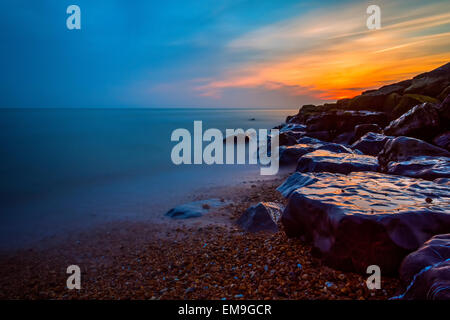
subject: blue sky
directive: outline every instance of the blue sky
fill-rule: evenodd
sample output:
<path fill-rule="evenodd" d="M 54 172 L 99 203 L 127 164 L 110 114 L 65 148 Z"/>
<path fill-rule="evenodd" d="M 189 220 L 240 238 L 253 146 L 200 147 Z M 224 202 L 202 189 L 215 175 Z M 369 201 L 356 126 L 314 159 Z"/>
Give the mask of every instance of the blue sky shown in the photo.
<path fill-rule="evenodd" d="M 177 0 L 149 1 L 77 0 L 73 1 L 53 0 L 4 0 L 0 3 L 1 65 L 1 107 L 273 107 L 292 107 L 325 100 L 318 92 L 323 89 L 312 76 L 295 78 L 287 76 L 286 68 L 294 68 L 300 72 L 306 60 L 303 56 L 301 66 L 285 64 L 310 51 L 310 57 L 317 55 L 313 50 L 330 46 L 321 33 L 309 39 L 295 31 L 305 29 L 304 21 L 328 23 L 323 19 L 334 12 L 336 21 L 342 18 L 344 31 L 354 32 L 365 27 L 364 12 L 368 2 L 354 1 L 341 1 L 338 6 L 332 1 L 276 1 L 272 0 L 182 1 Z M 439 16 L 447 2 L 429 0 L 425 6 L 417 1 L 399 1 L 399 6 L 390 8 L 386 15 L 394 25 L 400 23 L 392 18 L 399 14 L 400 9 L 418 9 L 410 14 L 412 20 L 434 15 L 439 23 L 426 30 L 413 31 L 416 38 L 421 31 L 429 38 L 448 33 L 448 16 Z M 448 40 L 430 52 L 425 50 L 422 56 L 430 57 L 422 68 L 438 65 L 448 57 Z M 66 25 L 66 7 L 74 3 L 81 8 L 82 30 L 67 30 Z M 392 45 L 398 38 L 412 35 L 410 28 L 407 35 L 399 34 L 397 38 L 383 37 L 381 45 Z M 357 13 L 356 27 L 347 23 L 346 13 L 354 15 L 353 10 Z M 276 65 L 278 69 L 273 73 L 269 68 Z M 305 76 L 315 71 L 305 69 Z"/>

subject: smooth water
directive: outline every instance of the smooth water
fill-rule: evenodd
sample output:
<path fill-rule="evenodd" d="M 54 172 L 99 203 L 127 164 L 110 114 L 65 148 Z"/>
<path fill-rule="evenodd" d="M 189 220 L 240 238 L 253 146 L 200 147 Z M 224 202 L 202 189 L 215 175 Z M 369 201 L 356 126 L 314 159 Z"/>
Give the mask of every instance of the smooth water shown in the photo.
<path fill-rule="evenodd" d="M 196 189 L 225 185 L 241 181 L 247 177 L 259 174 L 259 166 L 220 165 L 209 166 L 187 165 L 175 166 L 170 159 L 171 148 L 177 143 L 169 141 L 172 131 L 178 128 L 185 128 L 193 133 L 193 120 L 203 120 L 203 130 L 210 128 L 227 129 L 270 128 L 283 122 L 288 114 L 295 114 L 295 110 L 215 109 L 123 109 L 0 109 L 0 143 L 1 147 L 0 186 L 0 242 L 4 248 L 13 247 L 67 230 L 82 227 L 91 226 L 98 222 L 117 219 L 161 217 L 165 211 L 185 200 L 187 195 L 194 193 Z"/>

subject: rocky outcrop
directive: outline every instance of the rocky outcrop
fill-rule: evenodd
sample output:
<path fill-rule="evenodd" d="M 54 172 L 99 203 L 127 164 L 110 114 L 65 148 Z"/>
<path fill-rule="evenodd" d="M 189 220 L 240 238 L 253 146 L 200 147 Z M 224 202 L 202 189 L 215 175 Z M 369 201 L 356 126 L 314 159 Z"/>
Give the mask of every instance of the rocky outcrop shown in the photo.
<path fill-rule="evenodd" d="M 399 136 L 406 136 L 420 138 L 426 140 L 430 139 L 441 131 L 439 117 L 436 105 L 428 103 L 424 103 L 416 106 L 389 124 L 384 130 L 384 135 Z"/>
<path fill-rule="evenodd" d="M 444 149 L 435 146 L 418 139 L 407 137 L 398 137 L 387 142 L 378 156 L 378 162 L 379 162 L 381 171 L 386 172 L 388 164 L 391 162 L 398 162 L 407 161 L 414 157 L 428 156 L 441 157 L 450 157 L 450 152 Z"/>
<path fill-rule="evenodd" d="M 237 223 L 241 228 L 249 232 L 257 232 L 261 231 L 276 232 L 278 231 L 278 227 L 277 223 L 279 220 L 282 212 L 285 208 L 280 204 L 269 202 L 261 202 L 247 209 L 238 220 Z"/>
<path fill-rule="evenodd" d="M 337 153 L 354 153 L 353 150 L 345 146 L 338 144 L 325 142 L 314 139 L 310 141 L 314 143 L 301 143 L 290 146 L 282 146 L 279 151 L 280 157 L 280 165 L 291 165 L 296 164 L 299 158 L 304 155 L 308 153 L 312 152 L 316 150 L 325 150 Z M 302 142 L 303 141 L 309 141 L 303 138 Z"/>
<path fill-rule="evenodd" d="M 410 85 L 405 89 L 404 93 L 412 93 L 419 94 L 436 97 L 445 89 L 450 85 L 450 63 L 448 63 L 434 70 L 429 72 L 423 73 L 414 77 Z"/>
<path fill-rule="evenodd" d="M 433 139 L 433 143 L 437 146 L 447 150 L 450 151 L 450 131 L 449 131 L 437 136 Z"/>
<path fill-rule="evenodd" d="M 294 191 L 302 187 L 304 187 L 316 182 L 319 179 L 297 172 L 295 172 L 286 179 L 277 189 L 285 198 L 288 198 L 291 194 Z"/>
<path fill-rule="evenodd" d="M 353 142 L 359 139 L 366 134 L 370 132 L 376 133 L 380 133 L 382 130 L 380 126 L 376 124 L 359 124 L 361 125 L 356 125 L 353 133 L 352 142 Z"/>
<path fill-rule="evenodd" d="M 186 219 L 191 218 L 200 217 L 214 209 L 219 209 L 229 204 L 229 202 L 218 199 L 208 199 L 206 200 L 202 200 L 180 205 L 168 211 L 165 215 L 173 219 Z"/>
<path fill-rule="evenodd" d="M 370 156 L 351 153 L 338 153 L 325 150 L 317 150 L 300 157 L 298 161 L 296 171 L 301 172 L 327 172 L 347 174 L 351 172 L 364 171 L 376 171 L 378 168 L 377 158 Z"/>
<path fill-rule="evenodd" d="M 395 274 L 401 262 L 406 255 L 420 247 L 424 242 L 434 235 L 450 232 L 450 206 L 449 197 L 450 187 L 445 184 L 439 184 L 424 180 L 393 176 L 371 172 L 345 174 L 315 173 L 303 174 L 303 180 L 297 175 L 296 180 L 300 182 L 299 187 L 293 191 L 293 183 L 286 183 L 284 190 L 290 194 L 287 206 L 282 215 L 281 220 L 288 237 L 298 237 L 312 243 L 326 263 L 340 269 L 365 273 L 368 265 L 379 265 L 384 274 Z"/>
<path fill-rule="evenodd" d="M 351 145 L 351 148 L 361 151 L 364 154 L 373 156 L 377 156 L 384 147 L 387 141 L 390 141 L 393 137 L 371 132 L 369 132 Z"/>
<path fill-rule="evenodd" d="M 406 289 L 404 293 L 393 299 L 416 300 L 450 300 L 450 234 L 444 234 L 435 236 L 429 240 L 421 247 L 407 256 L 402 262 L 399 273 L 402 281 L 405 285 Z"/>
<path fill-rule="evenodd" d="M 440 178 L 450 178 L 450 157 L 443 157 L 420 156 L 416 157 L 413 157 L 403 161 L 397 162 L 388 162 L 385 172 L 390 174 L 397 175 L 405 176 L 424 179 L 429 180 L 434 180 Z"/>
<path fill-rule="evenodd" d="M 307 133 L 314 132 L 329 131 L 335 136 L 344 132 L 354 131 L 355 126 L 363 124 L 376 124 L 384 127 L 388 121 L 385 113 L 365 111 L 337 111 L 335 112 L 325 112 L 308 118 L 306 122 L 307 128 Z"/>

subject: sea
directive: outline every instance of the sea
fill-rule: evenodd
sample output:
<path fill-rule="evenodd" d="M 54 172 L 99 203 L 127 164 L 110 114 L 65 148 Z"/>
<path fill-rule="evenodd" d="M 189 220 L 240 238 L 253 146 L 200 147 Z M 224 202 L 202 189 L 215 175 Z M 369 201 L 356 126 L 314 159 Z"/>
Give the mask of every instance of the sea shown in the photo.
<path fill-rule="evenodd" d="M 287 116 L 297 113 L 294 109 L 174 108 L 133 108 L 15 109 L 0 109 L 0 250 L 6 250 L 25 247 L 44 239 L 68 232 L 91 228 L 100 223 L 119 220 L 149 220 L 163 217 L 167 210 L 188 200 L 200 190 L 237 184 L 249 179 L 260 177 L 259 165 L 174 165 L 171 160 L 171 151 L 176 142 L 171 142 L 171 135 L 174 129 L 185 128 L 192 133 L 194 121 L 203 121 L 203 131 L 209 128 L 226 129 L 271 128 L 284 122 Z"/>

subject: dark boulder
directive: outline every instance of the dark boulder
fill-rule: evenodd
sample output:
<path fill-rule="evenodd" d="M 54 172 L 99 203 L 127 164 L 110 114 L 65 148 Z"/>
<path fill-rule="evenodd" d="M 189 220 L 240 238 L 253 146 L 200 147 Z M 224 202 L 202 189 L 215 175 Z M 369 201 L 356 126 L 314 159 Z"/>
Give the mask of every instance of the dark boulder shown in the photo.
<path fill-rule="evenodd" d="M 352 149 L 360 150 L 364 154 L 373 156 L 377 156 L 378 154 L 383 148 L 387 141 L 388 141 L 394 138 L 392 137 L 377 133 L 369 132 L 351 145 Z"/>
<path fill-rule="evenodd" d="M 336 137 L 333 140 L 334 143 L 349 145 L 354 139 L 354 132 L 350 131 L 351 132 L 345 132 L 340 134 Z"/>
<path fill-rule="evenodd" d="M 444 133 L 437 136 L 433 139 L 433 143 L 437 146 L 447 150 L 450 151 L 450 131 L 448 131 Z"/>
<path fill-rule="evenodd" d="M 380 126 L 376 124 L 359 124 L 361 125 L 356 125 L 354 130 L 352 143 L 353 142 L 359 139 L 365 135 L 367 133 L 371 132 L 376 133 L 380 133 L 382 130 Z"/>
<path fill-rule="evenodd" d="M 327 172 L 347 174 L 351 172 L 362 171 L 377 171 L 378 165 L 376 157 L 351 153 L 337 153 L 325 150 L 317 150 L 300 157 L 298 161 L 296 171 L 301 172 Z"/>
<path fill-rule="evenodd" d="M 202 200 L 184 204 L 171 209 L 165 215 L 171 218 L 176 219 L 186 219 L 191 218 L 200 217 L 205 214 L 214 209 L 219 209 L 229 204 L 229 202 L 218 199 L 208 199 L 206 200 Z"/>
<path fill-rule="evenodd" d="M 401 280 L 405 284 L 406 288 L 405 292 L 393 299 L 416 300 L 450 300 L 450 234 L 443 234 L 435 236 L 423 244 L 418 250 L 411 253 L 403 260 L 399 271 Z"/>
<path fill-rule="evenodd" d="M 289 165 L 296 164 L 299 158 L 304 155 L 308 153 L 312 152 L 316 150 L 325 150 L 330 151 L 336 153 L 355 153 L 352 149 L 339 144 L 323 142 L 315 139 L 310 141 L 315 143 L 303 143 L 297 144 L 290 146 L 284 146 L 280 147 L 279 151 L 280 157 L 280 165 Z M 304 139 L 303 141 L 309 141 Z"/>
<path fill-rule="evenodd" d="M 444 157 L 450 157 L 450 152 L 444 149 L 440 148 L 418 139 L 407 137 L 398 137 L 388 141 L 377 157 L 379 162 L 381 171 L 385 172 L 390 161 L 397 162 L 407 161 L 415 157 L 427 156 Z"/>
<path fill-rule="evenodd" d="M 444 184 L 438 184 L 428 181 L 369 172 L 345 175 L 324 173 L 304 173 L 304 180 L 309 182 L 291 192 L 286 208 L 280 218 L 288 237 L 298 237 L 313 244 L 327 264 L 339 269 L 365 273 L 368 265 L 379 265 L 384 275 L 395 274 L 405 256 L 418 248 L 433 235 L 450 232 L 450 205 L 448 198 L 450 187 Z M 307 178 L 315 180 L 312 184 Z"/>
<path fill-rule="evenodd" d="M 404 92 L 407 93 L 412 93 L 437 97 L 444 89 L 450 85 L 450 63 L 448 63 L 432 71 L 424 73 L 414 77 L 412 80 L 411 85 L 406 88 Z"/>
<path fill-rule="evenodd" d="M 327 131 L 331 133 L 333 138 L 334 137 L 341 133 L 346 132 L 353 131 L 356 126 L 362 124 L 377 124 L 384 127 L 388 121 L 386 116 L 384 113 L 367 111 L 338 111 L 334 112 L 325 112 L 311 117 L 306 121 L 308 136 L 310 132 L 314 132 Z"/>
<path fill-rule="evenodd" d="M 277 222 L 279 221 L 281 214 L 284 208 L 281 204 L 270 202 L 261 202 L 247 209 L 238 220 L 237 223 L 241 228 L 249 232 L 257 232 L 261 231 L 278 232 L 278 227 Z"/>
<path fill-rule="evenodd" d="M 389 162 L 387 166 L 386 173 L 430 180 L 434 180 L 438 178 L 450 178 L 450 157 L 444 157 L 422 156 L 420 157 L 413 157 L 403 161 L 397 162 Z"/>
<path fill-rule="evenodd" d="M 316 182 L 318 179 L 314 177 L 302 173 L 296 172 L 292 174 L 276 189 L 286 198 L 288 198 L 291 194 L 294 191 L 302 187 L 304 187 Z"/>
<path fill-rule="evenodd" d="M 436 105 L 428 103 L 424 103 L 416 106 L 389 124 L 384 130 L 384 135 L 399 136 L 407 136 L 419 138 L 425 140 L 432 138 L 441 130 L 439 117 Z"/>
<path fill-rule="evenodd" d="M 431 97 L 415 94 L 406 94 L 400 98 L 398 102 L 393 108 L 388 111 L 393 119 L 397 118 L 410 110 L 417 105 L 424 104 L 422 103 L 427 103 L 436 104 L 440 101 Z"/>

